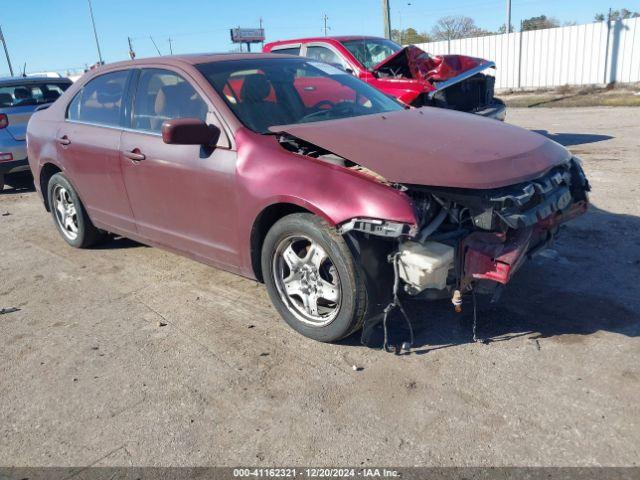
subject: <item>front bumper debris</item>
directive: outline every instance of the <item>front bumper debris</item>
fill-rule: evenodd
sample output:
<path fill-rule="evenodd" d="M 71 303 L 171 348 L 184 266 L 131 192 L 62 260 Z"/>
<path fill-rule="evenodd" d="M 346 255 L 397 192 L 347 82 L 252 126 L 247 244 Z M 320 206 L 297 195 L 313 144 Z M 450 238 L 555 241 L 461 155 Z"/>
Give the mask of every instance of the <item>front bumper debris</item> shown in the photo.
<path fill-rule="evenodd" d="M 501 102 L 496 102 L 482 109 L 475 112 L 474 113 L 478 115 L 483 116 L 501 121 L 505 121 L 507 108 L 505 104 Z"/>
<path fill-rule="evenodd" d="M 536 179 L 516 185 L 492 190 L 442 189 L 416 187 L 408 192 L 412 197 L 422 229 L 415 239 L 405 242 L 410 245 L 417 243 L 418 247 L 410 249 L 411 255 L 405 253 L 407 249 L 401 243 L 399 259 L 401 268 L 405 258 L 410 262 L 404 274 L 400 271 L 406 293 L 416 295 L 425 292 L 432 297 L 438 292 L 428 291 L 440 288 L 441 297 L 458 290 L 463 294 L 472 290 L 478 281 L 489 281 L 503 285 L 508 283 L 524 262 L 551 244 L 559 231 L 559 225 L 586 212 L 588 205 L 587 193 L 590 188 L 578 160 L 574 158 L 566 164 L 555 168 Z M 435 255 L 430 250 L 433 245 L 445 245 L 455 251 L 455 258 L 448 258 L 447 262 L 435 262 L 445 257 Z M 448 271 L 444 283 L 442 273 Z"/>

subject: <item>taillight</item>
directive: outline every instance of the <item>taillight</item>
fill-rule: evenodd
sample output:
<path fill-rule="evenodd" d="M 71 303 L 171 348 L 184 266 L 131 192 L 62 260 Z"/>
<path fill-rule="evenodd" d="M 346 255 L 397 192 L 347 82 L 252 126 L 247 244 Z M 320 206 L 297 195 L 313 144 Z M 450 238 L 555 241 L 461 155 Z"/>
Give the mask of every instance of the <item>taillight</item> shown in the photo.
<path fill-rule="evenodd" d="M 6 128 L 9 124 L 8 118 L 6 114 L 0 114 L 0 129 L 2 129 Z"/>

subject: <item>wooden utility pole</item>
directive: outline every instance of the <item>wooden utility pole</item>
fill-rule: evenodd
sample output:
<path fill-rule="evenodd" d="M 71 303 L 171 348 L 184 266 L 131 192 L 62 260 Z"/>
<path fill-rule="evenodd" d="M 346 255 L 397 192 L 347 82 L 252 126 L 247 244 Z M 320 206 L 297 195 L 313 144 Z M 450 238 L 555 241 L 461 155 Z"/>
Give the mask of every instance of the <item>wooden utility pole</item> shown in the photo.
<path fill-rule="evenodd" d="M 135 54 L 134 50 L 133 50 L 131 37 L 127 37 L 128 41 L 129 51 L 129 55 L 131 60 L 134 60 L 136 55 Z"/>
<path fill-rule="evenodd" d="M 172 40 L 170 36 L 168 39 L 168 41 L 170 50 L 170 54 L 173 55 L 172 44 Z"/>
<path fill-rule="evenodd" d="M 386 39 L 391 39 L 391 35 L 390 12 L 390 7 L 389 0 L 382 0 L 382 8 L 384 28 L 384 35 Z"/>
<path fill-rule="evenodd" d="M 12 66 L 10 59 L 6 42 L 6 41 L 0 25 L 0 40 L 3 44 L 4 50 L 10 73 L 11 76 L 14 76 L 14 74 Z"/>
<path fill-rule="evenodd" d="M 608 69 L 609 65 L 609 51 L 611 31 L 611 26 L 612 10 L 610 7 L 609 10 L 606 21 L 607 23 L 607 33 L 605 51 L 604 68 L 604 72 L 603 83 L 607 84 L 610 83 L 609 80 Z"/>
<path fill-rule="evenodd" d="M 104 63 L 101 53 L 101 51 L 96 28 L 95 23 L 92 6 L 91 0 L 88 0 L 90 15 L 95 39 L 99 58 L 99 62 L 102 66 Z"/>
<path fill-rule="evenodd" d="M 328 34 L 328 29 L 329 31 L 330 27 L 328 27 L 328 18 L 327 14 L 324 14 L 323 18 L 324 24 L 324 28 L 323 26 L 324 32 L 324 36 L 327 36 Z"/>
<path fill-rule="evenodd" d="M 507 34 L 511 33 L 511 0 L 506 0 L 506 20 L 505 33 Z"/>
<path fill-rule="evenodd" d="M 260 30 L 263 30 L 263 19 L 261 16 L 259 19 L 259 26 Z M 261 42 L 261 47 L 264 47 L 264 41 Z M 263 34 L 264 36 L 264 33 Z"/>

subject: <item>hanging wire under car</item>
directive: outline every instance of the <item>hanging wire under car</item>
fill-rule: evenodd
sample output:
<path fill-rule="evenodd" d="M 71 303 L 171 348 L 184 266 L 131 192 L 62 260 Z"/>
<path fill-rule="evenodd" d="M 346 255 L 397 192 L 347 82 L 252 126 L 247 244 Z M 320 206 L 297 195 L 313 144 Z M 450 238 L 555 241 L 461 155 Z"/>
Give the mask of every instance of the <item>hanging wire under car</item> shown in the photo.
<path fill-rule="evenodd" d="M 400 279 L 398 265 L 398 258 L 401 252 L 397 252 L 388 256 L 388 260 L 393 266 L 394 278 L 391 302 L 384 308 L 382 316 L 383 332 L 384 337 L 383 342 L 382 349 L 388 352 L 398 351 L 398 349 L 390 349 L 388 342 L 388 331 L 387 322 L 389 315 L 395 308 L 399 309 L 407 324 L 409 330 L 410 338 L 409 342 L 402 342 L 400 350 L 409 351 L 414 343 L 414 332 L 411 322 L 398 297 L 398 292 L 400 285 Z M 361 340 L 361 344 L 366 345 L 364 338 L 367 330 L 366 326 L 362 329 Z"/>

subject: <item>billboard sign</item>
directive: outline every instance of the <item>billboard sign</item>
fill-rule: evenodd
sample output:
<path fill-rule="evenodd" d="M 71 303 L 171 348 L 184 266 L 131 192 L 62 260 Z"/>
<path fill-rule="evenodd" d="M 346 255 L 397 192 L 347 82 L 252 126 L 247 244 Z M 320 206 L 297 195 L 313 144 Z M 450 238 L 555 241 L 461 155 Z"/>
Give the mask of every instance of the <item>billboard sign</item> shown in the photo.
<path fill-rule="evenodd" d="M 230 30 L 231 38 L 232 42 L 237 43 L 257 43 L 265 41 L 264 29 L 260 28 L 241 28 L 237 27 Z"/>

